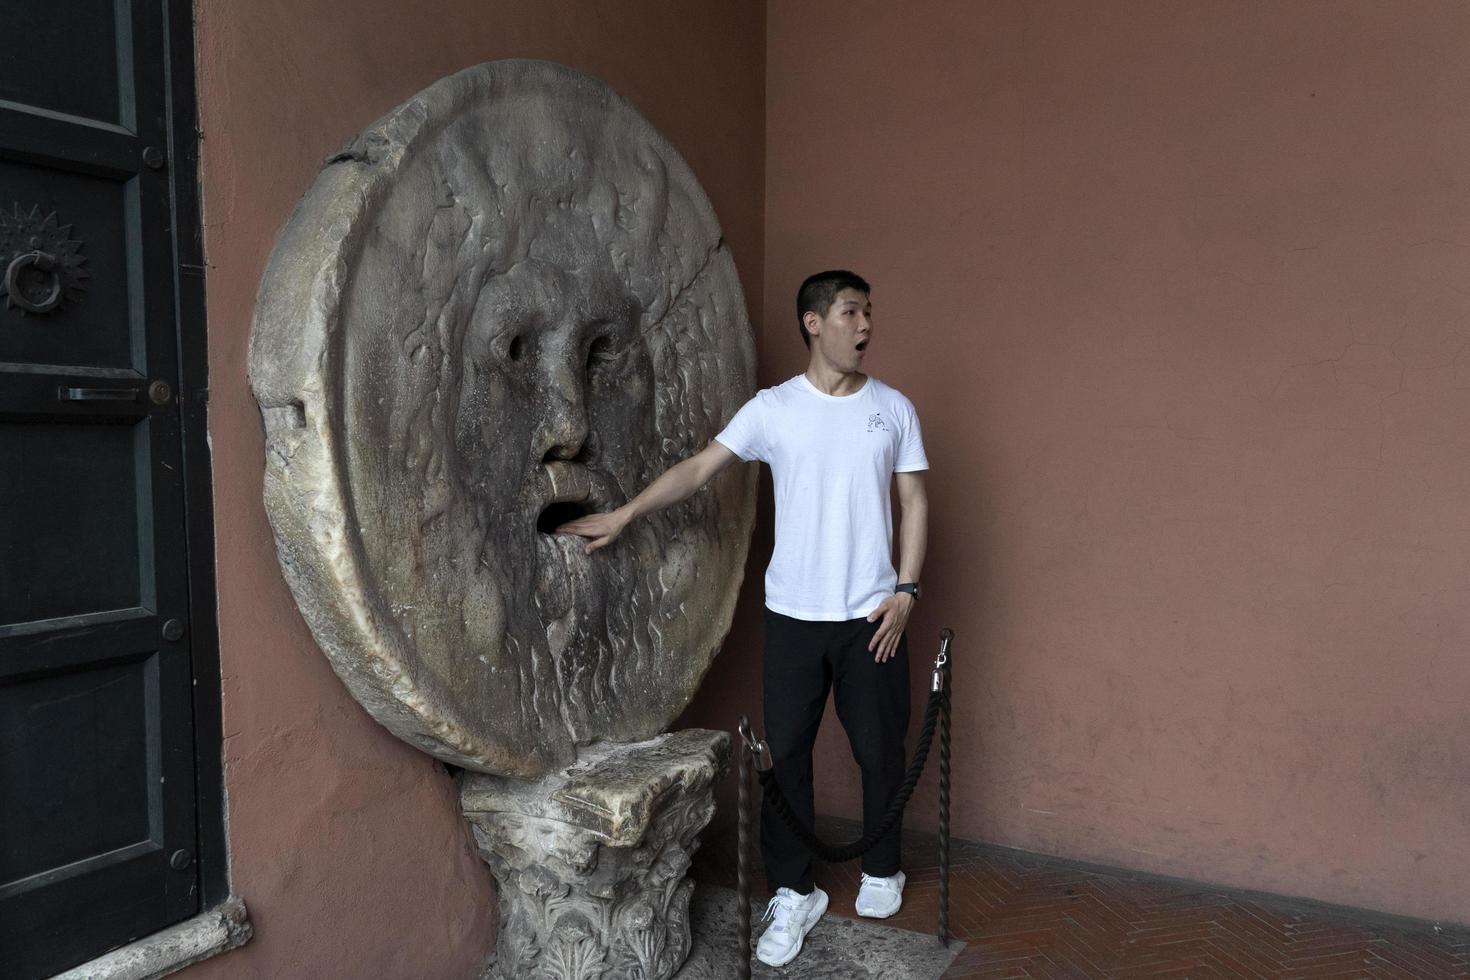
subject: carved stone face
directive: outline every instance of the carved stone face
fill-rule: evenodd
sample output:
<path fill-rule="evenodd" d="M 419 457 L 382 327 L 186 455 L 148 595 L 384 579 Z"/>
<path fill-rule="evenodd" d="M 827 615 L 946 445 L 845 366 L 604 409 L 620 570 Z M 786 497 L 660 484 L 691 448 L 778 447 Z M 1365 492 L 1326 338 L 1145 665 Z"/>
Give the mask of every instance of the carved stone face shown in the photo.
<path fill-rule="evenodd" d="M 707 201 L 680 158 L 633 110 L 596 81 L 549 63 L 501 61 L 445 78 L 378 123 L 329 164 L 284 231 L 265 278 L 252 343 L 251 375 L 268 427 L 267 501 L 287 578 L 318 640 L 358 699 L 394 732 L 444 759 L 486 771 L 530 776 L 567 761 L 578 742 L 647 738 L 672 721 L 691 695 L 729 625 L 753 516 L 753 474 L 736 468 L 689 502 L 632 525 L 614 546 L 587 557 L 577 539 L 548 532 L 576 515 L 617 507 L 671 465 L 702 448 L 753 391 L 753 346 L 734 269 Z"/>
<path fill-rule="evenodd" d="M 562 550 L 548 533 L 574 515 L 611 509 L 639 490 L 648 467 L 643 440 L 625 438 L 627 432 L 653 435 L 652 364 L 640 330 L 644 310 L 601 256 L 589 250 L 574 269 L 531 258 L 486 283 L 471 314 L 464 352 L 465 370 L 454 442 L 473 488 L 518 488 L 519 496 L 505 526 L 519 553 L 536 548 L 549 567 L 563 564 Z M 485 500 L 486 525 L 507 500 Z"/>

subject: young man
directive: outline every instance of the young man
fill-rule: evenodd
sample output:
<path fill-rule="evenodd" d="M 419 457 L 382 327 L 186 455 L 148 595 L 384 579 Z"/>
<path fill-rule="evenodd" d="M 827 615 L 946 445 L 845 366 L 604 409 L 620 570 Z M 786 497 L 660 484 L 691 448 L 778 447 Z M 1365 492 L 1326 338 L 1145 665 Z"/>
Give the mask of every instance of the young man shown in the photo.
<path fill-rule="evenodd" d="M 798 323 L 810 355 L 806 372 L 752 398 L 705 450 L 671 468 L 621 509 L 572 521 L 557 530 L 586 537 L 588 553 L 612 543 L 632 519 L 684 500 L 734 461 L 764 460 L 772 469 L 776 502 L 775 548 L 765 579 L 764 723 L 778 783 L 796 813 L 810 824 L 814 815 L 811 753 L 830 689 L 862 776 L 864 829 L 880 822 L 905 774 L 904 742 L 909 718 L 909 678 L 905 627 L 919 594 L 918 579 L 927 544 L 927 500 L 921 472 L 928 467 L 915 411 L 904 395 L 861 371 L 874 332 L 868 282 L 840 269 L 810 276 L 798 292 Z M 768 883 L 777 890 L 766 912 L 772 921 L 756 948 L 759 960 L 775 967 L 791 962 L 827 906 L 827 894 L 814 885 L 807 851 L 769 806 L 764 807 L 761 833 Z M 863 876 L 855 910 L 861 915 L 884 919 L 900 909 L 905 878 L 899 866 L 899 825 L 863 857 Z M 896 482 L 901 512 L 897 572 L 893 566 L 890 484 Z"/>

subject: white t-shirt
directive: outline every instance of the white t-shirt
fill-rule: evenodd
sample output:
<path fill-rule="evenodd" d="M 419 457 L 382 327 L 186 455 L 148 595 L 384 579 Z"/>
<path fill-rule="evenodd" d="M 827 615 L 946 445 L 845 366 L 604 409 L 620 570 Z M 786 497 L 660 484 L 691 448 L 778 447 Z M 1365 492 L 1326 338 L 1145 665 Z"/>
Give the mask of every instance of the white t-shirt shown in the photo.
<path fill-rule="evenodd" d="M 801 374 L 778 386 L 761 391 L 739 411 L 716 439 L 744 461 L 762 460 L 771 467 L 775 491 L 776 525 L 774 553 L 766 574 L 766 606 L 774 612 L 808 621 L 841 621 L 865 617 L 895 589 L 897 575 L 892 563 L 892 512 L 889 493 L 893 473 L 928 469 L 918 419 L 912 403 L 895 389 L 870 376 L 856 393 L 835 397 L 819 391 Z"/>

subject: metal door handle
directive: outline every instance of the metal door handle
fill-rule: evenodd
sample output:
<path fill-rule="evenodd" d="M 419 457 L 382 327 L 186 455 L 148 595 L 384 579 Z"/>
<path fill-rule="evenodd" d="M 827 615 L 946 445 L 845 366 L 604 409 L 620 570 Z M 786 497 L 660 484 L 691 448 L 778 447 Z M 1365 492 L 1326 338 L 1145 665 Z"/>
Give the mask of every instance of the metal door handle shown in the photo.
<path fill-rule="evenodd" d="M 59 401 L 117 401 L 136 402 L 142 394 L 142 388 L 95 388 L 59 387 L 57 395 Z"/>

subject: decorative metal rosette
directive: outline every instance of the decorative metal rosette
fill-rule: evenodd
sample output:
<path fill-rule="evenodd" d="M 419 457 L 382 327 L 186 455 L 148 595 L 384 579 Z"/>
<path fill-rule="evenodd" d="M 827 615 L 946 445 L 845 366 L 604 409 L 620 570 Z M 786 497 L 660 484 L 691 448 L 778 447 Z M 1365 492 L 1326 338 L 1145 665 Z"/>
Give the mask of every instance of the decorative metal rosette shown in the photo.
<path fill-rule="evenodd" d="M 23 315 L 52 313 L 67 303 L 76 304 L 84 295 L 90 273 L 84 266 L 87 260 L 80 252 L 84 242 L 71 238 L 72 226 L 60 224 L 54 211 L 43 217 L 39 206 L 32 206 L 28 213 L 18 202 L 10 213 L 0 208 L 0 266 L 4 271 L 0 283 L 0 293 L 4 294 L 7 308 L 17 310 Z"/>

